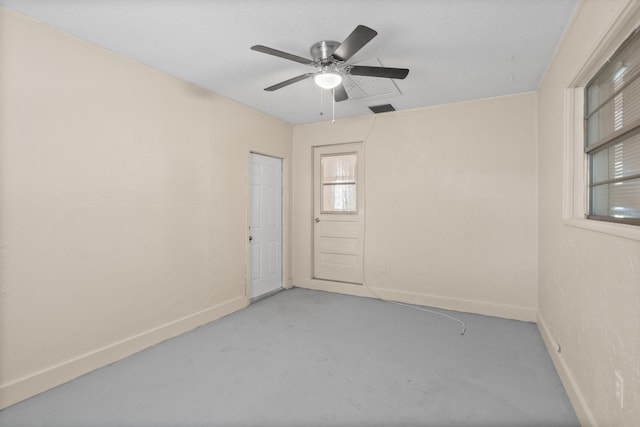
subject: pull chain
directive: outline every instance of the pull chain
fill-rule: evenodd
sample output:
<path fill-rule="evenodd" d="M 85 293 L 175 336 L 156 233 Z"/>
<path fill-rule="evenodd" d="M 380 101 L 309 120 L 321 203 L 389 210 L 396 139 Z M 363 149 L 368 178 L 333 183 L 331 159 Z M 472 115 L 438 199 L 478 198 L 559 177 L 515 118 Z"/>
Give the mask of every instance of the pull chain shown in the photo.
<path fill-rule="evenodd" d="M 332 88 L 332 123 L 335 123 L 335 88 L 336 87 Z"/>

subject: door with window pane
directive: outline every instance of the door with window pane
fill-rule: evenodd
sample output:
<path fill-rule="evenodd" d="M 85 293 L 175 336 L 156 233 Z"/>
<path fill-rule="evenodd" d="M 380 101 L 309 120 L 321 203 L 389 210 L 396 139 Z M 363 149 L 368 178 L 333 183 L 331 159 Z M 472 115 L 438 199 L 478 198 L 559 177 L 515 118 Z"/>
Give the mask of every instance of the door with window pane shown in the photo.
<path fill-rule="evenodd" d="M 364 178 L 363 148 L 361 143 L 355 143 L 318 147 L 314 147 L 314 278 L 359 284 L 363 283 Z"/>

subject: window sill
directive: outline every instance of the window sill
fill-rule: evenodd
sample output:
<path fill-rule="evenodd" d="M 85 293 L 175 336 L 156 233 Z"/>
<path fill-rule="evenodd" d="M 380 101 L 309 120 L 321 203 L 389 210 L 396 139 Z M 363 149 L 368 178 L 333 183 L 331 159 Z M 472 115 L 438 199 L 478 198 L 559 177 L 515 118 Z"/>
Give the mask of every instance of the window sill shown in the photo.
<path fill-rule="evenodd" d="M 640 226 L 614 223 L 593 220 L 572 218 L 568 218 L 564 220 L 565 225 L 607 234 L 632 240 L 640 241 Z"/>

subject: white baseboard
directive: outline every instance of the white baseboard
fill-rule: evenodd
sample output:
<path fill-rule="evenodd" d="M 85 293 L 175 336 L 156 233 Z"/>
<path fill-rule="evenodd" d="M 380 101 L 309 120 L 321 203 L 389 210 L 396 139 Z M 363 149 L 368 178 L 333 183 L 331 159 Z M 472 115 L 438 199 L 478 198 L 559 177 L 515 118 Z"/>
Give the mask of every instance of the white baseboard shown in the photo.
<path fill-rule="evenodd" d="M 598 427 L 598 424 L 587 404 L 586 400 L 565 360 L 557 350 L 557 341 L 552 335 L 544 318 L 538 312 L 537 321 L 537 325 L 558 374 L 565 389 L 582 427 Z"/>
<path fill-rule="evenodd" d="M 374 297 L 371 291 L 368 290 L 366 286 L 359 284 L 346 283 L 315 279 L 294 279 L 294 286 L 301 288 L 324 291 L 356 296 Z"/>
<path fill-rule="evenodd" d="M 535 322 L 537 310 L 533 308 L 493 303 L 490 302 L 439 296 L 421 293 L 393 290 L 382 288 L 312 279 L 295 279 L 296 286 L 304 288 L 327 291 L 351 295 L 386 299 L 400 302 L 457 311 L 531 322 Z"/>
<path fill-rule="evenodd" d="M 248 306 L 248 300 L 246 296 L 235 298 L 136 335 L 42 370 L 6 384 L 0 385 L 0 410 L 18 402 L 74 379 L 84 374 L 122 359 L 163 341 L 189 331 L 224 316 Z"/>

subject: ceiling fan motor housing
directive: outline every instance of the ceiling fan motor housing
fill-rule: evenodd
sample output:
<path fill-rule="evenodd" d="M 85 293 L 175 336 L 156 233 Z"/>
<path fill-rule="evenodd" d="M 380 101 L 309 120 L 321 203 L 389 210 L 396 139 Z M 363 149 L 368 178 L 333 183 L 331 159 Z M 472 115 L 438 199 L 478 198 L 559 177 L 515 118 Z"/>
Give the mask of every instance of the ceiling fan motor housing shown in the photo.
<path fill-rule="evenodd" d="M 310 51 L 312 57 L 314 61 L 318 61 L 322 64 L 329 62 L 333 62 L 333 58 L 331 56 L 333 53 L 341 43 L 340 42 L 328 40 L 329 41 L 322 41 L 318 42 L 311 46 Z"/>

